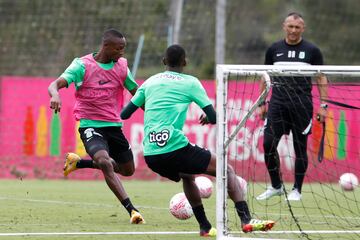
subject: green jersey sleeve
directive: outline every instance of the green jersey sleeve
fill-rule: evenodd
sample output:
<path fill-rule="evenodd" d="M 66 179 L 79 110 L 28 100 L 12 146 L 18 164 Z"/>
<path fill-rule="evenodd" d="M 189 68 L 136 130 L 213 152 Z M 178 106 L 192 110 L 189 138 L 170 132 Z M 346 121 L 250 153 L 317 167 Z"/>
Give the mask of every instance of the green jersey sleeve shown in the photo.
<path fill-rule="evenodd" d="M 140 107 L 144 105 L 145 103 L 145 91 L 144 87 L 145 83 L 139 88 L 138 89 L 133 97 L 132 96 L 131 102 L 138 107 Z"/>
<path fill-rule="evenodd" d="M 74 83 L 77 90 L 80 86 L 81 86 L 84 78 L 85 72 L 85 66 L 81 59 L 79 58 L 75 58 L 65 71 L 62 73 L 60 77 L 64 78 L 67 82 L 69 87 L 71 83 Z"/>
<path fill-rule="evenodd" d="M 193 82 L 191 91 L 193 100 L 200 108 L 203 108 L 211 104 L 211 102 L 204 88 L 198 79 L 195 78 Z"/>
<path fill-rule="evenodd" d="M 130 91 L 134 89 L 134 88 L 138 86 L 138 85 L 135 81 L 133 76 L 132 75 L 132 74 L 129 69 L 128 67 L 127 71 L 127 75 L 126 79 L 124 83 L 125 88 L 129 90 Z"/>

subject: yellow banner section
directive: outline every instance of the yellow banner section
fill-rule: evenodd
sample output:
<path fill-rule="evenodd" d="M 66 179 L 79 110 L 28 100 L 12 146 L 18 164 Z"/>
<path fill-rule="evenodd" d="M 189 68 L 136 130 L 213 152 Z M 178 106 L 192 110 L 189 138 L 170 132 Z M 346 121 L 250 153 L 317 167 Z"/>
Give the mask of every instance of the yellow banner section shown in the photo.
<path fill-rule="evenodd" d="M 39 110 L 39 114 L 36 127 L 37 138 L 36 145 L 36 155 L 42 157 L 44 157 L 48 155 L 48 123 L 45 106 L 42 105 Z"/>

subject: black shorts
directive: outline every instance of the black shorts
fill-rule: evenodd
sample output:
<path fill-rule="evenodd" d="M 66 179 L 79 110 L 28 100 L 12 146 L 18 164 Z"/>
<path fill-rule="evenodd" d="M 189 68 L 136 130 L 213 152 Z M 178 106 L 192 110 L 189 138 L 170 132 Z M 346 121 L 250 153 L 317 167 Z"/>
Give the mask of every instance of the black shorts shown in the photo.
<path fill-rule="evenodd" d="M 100 150 L 106 150 L 109 154 L 110 157 L 120 164 L 130 162 L 128 161 L 133 161 L 133 155 L 129 144 L 122 131 L 121 127 L 102 127 L 100 128 L 91 127 L 87 128 L 79 128 L 80 137 L 85 147 L 87 153 L 92 157 Z"/>
<path fill-rule="evenodd" d="M 265 125 L 265 132 L 270 133 L 269 131 L 276 136 L 280 136 L 284 134 L 289 134 L 291 130 L 294 134 L 298 134 L 307 135 L 311 133 L 312 122 L 313 108 L 312 101 L 305 97 L 303 98 L 299 98 L 295 101 L 289 102 L 288 103 L 270 102 L 266 120 Z"/>
<path fill-rule="evenodd" d="M 145 156 L 145 160 L 149 168 L 160 175 L 169 179 L 176 182 L 179 182 L 181 178 L 180 179 L 179 173 L 194 174 L 200 174 L 205 173 L 209 164 L 211 157 L 210 151 L 205 149 L 189 143 L 188 145 L 184 147 L 169 153 L 147 156 Z"/>

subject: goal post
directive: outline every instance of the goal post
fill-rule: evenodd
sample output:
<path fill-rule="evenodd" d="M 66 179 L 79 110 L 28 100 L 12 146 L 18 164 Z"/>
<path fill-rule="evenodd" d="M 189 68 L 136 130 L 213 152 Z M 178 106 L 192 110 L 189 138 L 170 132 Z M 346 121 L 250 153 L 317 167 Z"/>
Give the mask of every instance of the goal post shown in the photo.
<path fill-rule="evenodd" d="M 218 64 L 216 68 L 216 92 L 217 132 L 216 145 L 217 149 L 216 206 L 216 224 L 218 232 L 217 239 L 245 239 L 231 201 L 228 204 L 227 189 L 227 163 L 231 164 L 235 170 L 237 175 L 245 178 L 248 183 L 248 190 L 247 198 L 250 210 L 256 217 L 275 220 L 276 224 L 274 230 L 266 233 L 246 234 L 247 239 L 280 239 L 297 237 L 304 235 L 311 239 L 312 234 L 318 239 L 324 239 L 331 233 L 331 237 L 340 238 L 345 236 L 349 239 L 358 239 L 360 232 L 354 229 L 360 222 L 360 189 L 356 189 L 353 193 L 345 192 L 338 186 L 338 177 L 345 172 L 351 172 L 360 177 L 360 151 L 351 151 L 351 146 L 355 145 L 360 147 L 360 139 L 356 133 L 360 134 L 360 116 L 356 107 L 360 107 L 360 66 L 312 65 L 234 65 Z M 263 122 L 257 117 L 256 110 L 260 103 L 266 99 L 273 85 L 272 79 L 276 77 L 297 78 L 313 78 L 324 74 L 328 79 L 328 99 L 321 99 L 317 89 L 313 86 L 312 95 L 315 115 L 322 100 L 330 100 L 330 108 L 326 122 L 327 126 L 325 137 L 325 161 L 319 164 L 315 157 L 319 149 L 318 123 L 314 122 L 312 134 L 308 141 L 309 168 L 306 174 L 303 192 L 303 200 L 299 203 L 293 203 L 285 200 L 283 196 L 270 201 L 260 202 L 254 198 L 269 185 L 269 179 L 264 160 L 262 146 Z M 292 148 L 293 141 L 290 135 L 281 140 L 280 162 L 281 172 L 287 191 L 291 190 L 294 174 L 294 152 Z M 314 218 L 321 218 L 316 220 L 327 224 L 310 228 L 305 221 Z M 264 91 L 260 93 L 259 86 L 261 81 L 266 82 Z M 327 226 L 336 221 L 336 231 L 331 232 L 332 226 Z M 317 216 L 313 216 L 308 209 L 316 208 Z M 345 108 L 356 105 L 354 109 Z"/>
<path fill-rule="evenodd" d="M 217 159 L 222 159 L 217 162 L 216 170 L 218 174 L 216 180 L 217 184 L 217 209 L 216 213 L 217 221 L 217 229 L 221 236 L 226 234 L 226 215 L 227 181 L 227 156 L 225 150 L 228 145 L 236 135 L 246 121 L 259 105 L 261 101 L 264 101 L 270 89 L 270 78 L 266 71 L 244 71 L 240 74 L 247 75 L 259 75 L 265 83 L 265 88 L 263 92 L 259 93 L 259 96 L 248 113 L 242 119 L 228 138 L 228 135 L 225 129 L 227 125 L 226 121 L 225 111 L 217 111 L 217 150 Z M 216 106 L 223 109 L 226 108 L 227 100 L 227 91 L 225 91 L 228 85 L 228 76 L 233 73 L 239 73 L 235 66 L 218 65 L 216 71 L 217 94 L 216 95 Z"/>

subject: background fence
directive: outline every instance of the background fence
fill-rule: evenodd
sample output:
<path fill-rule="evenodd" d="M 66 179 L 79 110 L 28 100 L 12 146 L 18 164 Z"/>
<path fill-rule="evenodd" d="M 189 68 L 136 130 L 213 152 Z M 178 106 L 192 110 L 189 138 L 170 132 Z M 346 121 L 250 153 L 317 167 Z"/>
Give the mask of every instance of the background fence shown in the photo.
<path fill-rule="evenodd" d="M 126 55 L 131 70 L 134 64 L 136 52 L 141 36 L 145 37 L 137 73 L 137 79 L 144 79 L 155 73 L 164 69 L 161 63 L 163 52 L 170 43 L 177 42 L 184 46 L 188 53 L 189 65 L 187 72 L 206 80 L 214 80 L 216 38 L 224 40 L 224 64 L 263 64 L 265 49 L 274 41 L 283 38 L 282 21 L 289 11 L 298 11 L 302 13 L 306 22 L 305 37 L 319 46 L 322 50 L 326 64 L 337 65 L 355 65 L 360 64 L 358 37 L 360 33 L 360 1 L 352 0 L 301 0 L 256 0 L 250 1 L 238 0 L 66 0 L 0 0 L 0 140 L 0 168 L 5 169 L 0 177 L 21 176 L 26 169 L 28 175 L 36 177 L 60 177 L 64 153 L 68 151 L 83 151 L 81 143 L 76 137 L 76 128 L 71 112 L 72 105 L 70 101 L 68 109 L 63 108 L 60 119 L 52 114 L 48 106 L 47 85 L 54 79 L 61 74 L 74 58 L 98 50 L 102 34 L 105 29 L 115 27 L 126 35 L 128 43 Z M 133 150 L 141 156 L 141 133 L 142 125 L 129 121 L 124 128 L 128 138 L 134 143 Z M 209 129 L 200 129 L 197 125 L 197 114 L 189 113 L 188 118 L 195 127 L 190 127 L 186 130 L 189 137 L 193 142 L 191 135 L 195 133 L 202 138 L 194 140 L 197 144 L 207 146 L 214 140 L 210 136 L 200 136 L 196 131 L 205 132 Z M 226 2 L 224 20 L 226 34 L 216 36 L 216 24 L 219 20 L 216 11 L 222 2 Z M 68 101 L 73 100 L 73 91 L 63 91 L 62 96 Z M 215 86 L 213 81 L 207 81 L 209 95 Z M 128 129 L 140 129 L 136 134 Z M 44 169 L 51 169 L 52 173 L 44 173 Z M 39 164 L 41 159 L 42 167 L 33 168 Z M 15 133 L 18 140 L 12 140 Z"/>
<path fill-rule="evenodd" d="M 57 1 L 39 0 L 0 0 L 0 75 L 21 75 L 57 77 L 70 63 L 74 57 L 84 55 L 99 48 L 102 33 L 106 28 L 115 27 L 126 35 L 128 42 L 127 52 L 130 68 L 132 67 L 139 38 L 143 34 L 145 39 L 137 76 L 143 79 L 162 69 L 161 61 L 162 55 L 168 43 L 174 41 L 174 34 L 178 34 L 178 42 L 184 46 L 188 52 L 189 64 L 188 72 L 194 74 L 203 79 L 214 78 L 215 50 L 215 29 L 217 0 L 211 0 L 61 0 Z M 340 64 L 353 65 L 360 64 L 358 37 L 360 33 L 360 1 L 354 0 L 255 0 L 251 1 L 239 0 L 226 0 L 226 25 L 225 43 L 225 64 L 262 64 L 264 60 L 264 51 L 274 41 L 283 37 L 281 23 L 289 11 L 298 11 L 302 13 L 306 22 L 305 38 L 315 43 L 322 49 L 326 64 Z M 180 31 L 174 32 L 176 20 Z"/>

